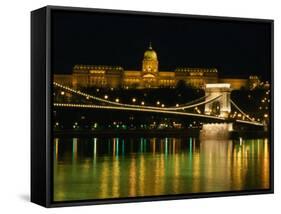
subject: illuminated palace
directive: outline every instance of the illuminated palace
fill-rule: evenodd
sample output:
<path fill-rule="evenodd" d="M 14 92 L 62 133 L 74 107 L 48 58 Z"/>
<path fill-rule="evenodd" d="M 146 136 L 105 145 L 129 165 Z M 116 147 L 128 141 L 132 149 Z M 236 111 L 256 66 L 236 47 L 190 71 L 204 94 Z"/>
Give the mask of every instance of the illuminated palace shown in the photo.
<path fill-rule="evenodd" d="M 223 79 L 218 77 L 218 72 L 216 68 L 196 68 L 182 67 L 176 68 L 172 71 L 159 71 L 159 63 L 156 51 L 152 48 L 151 43 L 144 54 L 142 62 L 142 70 L 124 70 L 124 68 L 119 66 L 87 65 L 75 65 L 73 68 L 73 73 L 69 75 L 55 74 L 54 77 L 54 81 L 66 85 L 68 85 L 74 88 L 93 87 L 106 88 L 104 87 L 113 88 L 122 87 L 127 89 L 132 88 L 148 88 L 171 87 L 175 87 L 179 81 L 183 81 L 189 86 L 197 88 L 203 88 L 208 83 L 230 83 L 232 88 L 237 89 L 248 86 L 249 80 L 247 79 L 232 79 L 234 78 Z"/>

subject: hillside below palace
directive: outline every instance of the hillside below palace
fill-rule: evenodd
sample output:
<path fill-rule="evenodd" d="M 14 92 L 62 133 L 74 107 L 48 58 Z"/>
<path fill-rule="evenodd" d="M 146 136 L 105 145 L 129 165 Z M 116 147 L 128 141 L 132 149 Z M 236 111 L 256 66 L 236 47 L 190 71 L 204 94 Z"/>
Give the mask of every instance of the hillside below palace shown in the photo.
<path fill-rule="evenodd" d="M 151 43 L 148 48 L 144 53 L 141 70 L 124 70 L 124 68 L 120 66 L 92 65 L 75 65 L 73 68 L 72 74 L 54 74 L 54 80 L 55 82 L 76 88 L 94 87 L 99 88 L 127 88 L 125 89 L 135 88 L 139 89 L 146 88 L 176 87 L 179 81 L 183 81 L 188 85 L 195 88 L 204 88 L 207 83 L 230 83 L 233 89 L 239 89 L 242 87 L 251 87 L 255 84 L 258 84 L 259 79 L 255 76 L 250 76 L 249 79 L 225 78 L 219 78 L 217 68 L 201 68 L 179 67 L 171 71 L 159 71 L 159 63 L 156 51 L 152 48 Z"/>

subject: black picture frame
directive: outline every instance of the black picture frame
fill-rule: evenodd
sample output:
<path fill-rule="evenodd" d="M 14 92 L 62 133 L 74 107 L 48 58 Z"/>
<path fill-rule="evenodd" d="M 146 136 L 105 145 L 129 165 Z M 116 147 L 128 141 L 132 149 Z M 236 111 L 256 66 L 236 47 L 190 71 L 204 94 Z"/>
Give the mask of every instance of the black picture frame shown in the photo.
<path fill-rule="evenodd" d="M 244 195 L 265 194 L 274 193 L 274 136 L 273 132 L 274 128 L 274 34 L 274 20 L 258 19 L 223 17 L 177 14 L 115 10 L 97 9 L 71 7 L 53 6 L 47 6 L 31 12 L 31 202 L 47 207 L 75 206 L 80 205 L 108 204 L 115 203 L 137 202 L 182 199 L 197 198 L 220 197 Z M 52 120 L 51 116 L 52 110 L 52 91 L 51 52 L 51 17 L 52 11 L 76 11 L 88 13 L 120 14 L 141 15 L 146 15 L 158 17 L 179 17 L 184 18 L 207 19 L 219 21 L 234 21 L 269 24 L 271 31 L 271 77 L 270 88 L 271 92 L 270 119 L 270 134 L 269 138 L 270 142 L 270 189 L 266 190 L 257 190 L 234 192 L 230 191 L 226 192 L 212 193 L 197 193 L 177 195 L 166 195 L 147 197 L 124 198 L 77 201 L 53 202 L 52 197 L 52 144 L 51 140 L 52 132 Z"/>

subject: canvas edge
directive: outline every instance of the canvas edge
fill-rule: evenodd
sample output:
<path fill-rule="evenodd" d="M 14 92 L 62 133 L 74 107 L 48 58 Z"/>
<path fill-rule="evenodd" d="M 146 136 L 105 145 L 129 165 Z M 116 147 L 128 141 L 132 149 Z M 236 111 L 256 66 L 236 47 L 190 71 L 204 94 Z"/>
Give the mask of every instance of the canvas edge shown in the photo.
<path fill-rule="evenodd" d="M 250 18 L 228 17 L 216 16 L 194 15 L 183 14 L 165 13 L 153 12 L 120 10 L 100 9 L 76 7 L 70 7 L 47 5 L 46 7 L 46 24 L 47 22 L 46 31 L 46 74 L 46 132 L 47 130 L 46 139 L 46 200 L 43 206 L 48 207 L 56 207 L 79 206 L 89 205 L 108 204 L 140 202 L 159 201 L 168 200 L 191 199 L 202 198 L 235 196 L 269 194 L 274 193 L 274 119 L 274 78 L 274 20 L 270 19 L 254 19 Z M 249 22 L 266 23 L 270 24 L 271 30 L 271 101 L 271 148 L 270 152 L 271 156 L 270 163 L 270 183 L 271 181 L 270 189 L 266 190 L 247 191 L 237 192 L 202 193 L 197 194 L 175 195 L 148 197 L 143 197 L 112 199 L 91 200 L 87 201 L 57 202 L 52 202 L 51 190 L 52 186 L 51 169 L 52 169 L 51 164 L 51 124 L 51 96 L 52 84 L 50 83 L 51 77 L 51 28 L 51 12 L 54 10 L 77 11 L 86 12 L 94 12 L 122 14 L 141 15 L 175 17 L 218 20 L 225 21 L 238 21 Z"/>
<path fill-rule="evenodd" d="M 46 82 L 44 74 L 46 73 L 45 67 L 47 63 L 46 62 L 46 7 L 31 12 L 31 43 L 30 47 L 31 51 L 31 72 L 30 76 L 31 82 L 30 90 L 31 100 L 30 118 L 31 129 L 30 168 L 31 166 L 30 174 L 31 178 L 30 182 L 30 201 L 43 206 L 47 206 L 46 202 L 47 188 L 46 183 L 47 179 L 46 152 L 46 148 L 47 144 L 46 139 L 47 133 L 45 129 L 46 125 L 45 116 L 45 111 L 47 108 L 45 101 L 46 98 L 45 89 Z"/>

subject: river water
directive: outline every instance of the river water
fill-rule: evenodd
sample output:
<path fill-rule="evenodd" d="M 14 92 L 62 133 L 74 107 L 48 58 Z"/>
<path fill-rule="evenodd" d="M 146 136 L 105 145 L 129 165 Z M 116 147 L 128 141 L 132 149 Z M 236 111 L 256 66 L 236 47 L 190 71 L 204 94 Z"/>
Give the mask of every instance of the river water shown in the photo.
<path fill-rule="evenodd" d="M 54 186 L 53 197 L 54 201 L 83 200 L 128 197 L 145 196 L 168 195 L 190 193 L 232 191 L 259 189 L 268 189 L 270 185 L 270 144 L 268 139 L 213 140 L 204 140 L 190 137 L 180 138 L 153 138 L 135 137 L 133 138 L 54 138 L 54 159 L 53 164 Z"/>

